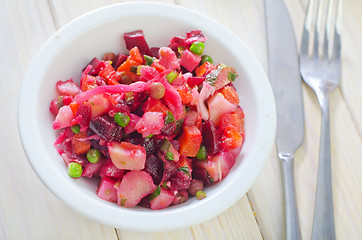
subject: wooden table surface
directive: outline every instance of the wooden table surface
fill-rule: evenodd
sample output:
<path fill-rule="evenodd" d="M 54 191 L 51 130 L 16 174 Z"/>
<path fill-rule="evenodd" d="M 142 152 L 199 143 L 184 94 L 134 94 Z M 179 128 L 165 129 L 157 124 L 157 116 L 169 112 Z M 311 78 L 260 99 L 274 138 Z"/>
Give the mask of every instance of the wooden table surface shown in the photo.
<path fill-rule="evenodd" d="M 279 165 L 274 148 L 261 175 L 249 191 L 236 204 L 220 215 L 208 221 L 190 228 L 162 233 L 138 233 L 108 227 L 83 217 L 60 201 L 46 188 L 33 171 L 22 149 L 17 129 L 17 101 L 23 77 L 34 55 L 46 40 L 57 30 L 71 20 L 93 9 L 124 1 L 108 0 L 0 0 L 0 142 L 0 239 L 167 239 L 282 239 L 281 186 Z M 338 239 L 362 239 L 362 73 L 362 0 L 344 0 L 342 38 L 342 73 L 341 84 L 331 95 L 331 136 L 334 209 L 335 213 L 336 234 Z M 267 59 L 263 0 L 163 0 L 166 2 L 194 9 L 215 19 L 235 33 L 251 49 L 267 73 Z M 305 117 L 305 141 L 295 156 L 296 186 L 301 227 L 303 239 L 310 239 L 312 224 L 317 171 L 320 124 L 320 109 L 313 91 L 303 83 L 303 90 Z M 285 0 L 294 24 L 296 37 L 299 46 L 301 38 L 307 0 Z"/>

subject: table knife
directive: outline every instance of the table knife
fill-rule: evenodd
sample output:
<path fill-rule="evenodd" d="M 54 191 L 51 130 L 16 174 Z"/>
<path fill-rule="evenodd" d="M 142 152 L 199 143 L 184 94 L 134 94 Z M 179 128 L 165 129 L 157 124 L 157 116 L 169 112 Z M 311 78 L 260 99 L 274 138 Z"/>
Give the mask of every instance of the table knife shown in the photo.
<path fill-rule="evenodd" d="M 264 0 L 265 8 L 266 31 L 268 50 L 269 76 L 275 99 L 277 114 L 277 122 L 276 143 L 278 154 L 280 161 L 283 190 L 283 212 L 284 219 L 283 223 L 284 227 L 283 234 L 283 238 L 289 240 L 296 240 L 301 239 L 298 210 L 295 190 L 294 175 L 294 157 L 295 151 L 299 148 L 303 141 L 304 137 L 304 120 L 302 90 L 302 83 L 299 69 L 298 54 L 293 26 L 287 8 L 282 0 Z"/>

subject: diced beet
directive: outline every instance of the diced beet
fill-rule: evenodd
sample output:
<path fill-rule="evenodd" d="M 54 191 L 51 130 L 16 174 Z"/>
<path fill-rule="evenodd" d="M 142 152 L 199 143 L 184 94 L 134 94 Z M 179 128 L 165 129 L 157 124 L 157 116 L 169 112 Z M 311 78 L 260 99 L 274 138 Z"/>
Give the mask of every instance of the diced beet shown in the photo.
<path fill-rule="evenodd" d="M 207 121 L 202 123 L 202 132 L 203 144 L 206 148 L 209 155 L 213 155 L 214 154 L 218 151 L 219 147 L 219 134 L 213 123 L 211 121 Z"/>
<path fill-rule="evenodd" d="M 156 197 L 150 201 L 150 203 L 151 209 L 156 210 L 163 209 L 167 207 L 172 203 L 174 199 L 174 195 L 172 191 L 170 189 L 166 189 L 162 187 L 160 187 L 160 194 Z"/>
<path fill-rule="evenodd" d="M 95 57 L 87 64 L 88 65 L 86 66 L 91 65 L 92 67 L 89 72 L 89 74 L 93 75 L 94 76 L 98 75 L 98 74 L 101 70 L 102 69 L 106 66 L 105 62 L 101 60 L 96 57 Z"/>
<path fill-rule="evenodd" d="M 186 39 L 185 37 L 175 36 L 177 37 L 173 37 L 170 41 L 171 43 L 167 46 L 170 47 L 173 51 L 177 52 L 179 46 L 183 46 L 182 47 L 186 46 L 186 42 L 185 44 Z"/>
<path fill-rule="evenodd" d="M 158 55 L 159 51 L 159 48 L 157 47 L 151 47 L 150 49 L 151 55 L 152 57 L 159 58 L 159 53 Z"/>
<path fill-rule="evenodd" d="M 82 174 L 83 177 L 93 177 L 99 175 L 100 170 L 104 162 L 104 161 L 100 160 L 102 161 L 100 161 L 96 163 L 91 163 L 89 162 L 84 166 Z"/>
<path fill-rule="evenodd" d="M 59 110 L 57 115 L 53 123 L 53 129 L 55 130 L 63 128 L 72 126 L 73 113 L 70 107 L 68 106 L 62 106 Z"/>
<path fill-rule="evenodd" d="M 100 175 L 102 178 L 107 177 L 111 177 L 121 179 L 124 175 L 125 171 L 124 169 L 120 169 L 115 166 L 112 162 L 111 160 L 106 160 L 101 167 L 100 171 Z"/>
<path fill-rule="evenodd" d="M 192 43 L 197 41 L 201 42 L 205 42 L 207 40 L 204 36 L 200 30 L 193 30 L 193 31 L 186 33 L 187 38 L 185 42 L 187 45 L 192 44 Z"/>
<path fill-rule="evenodd" d="M 167 160 L 162 154 L 159 154 L 158 157 L 162 160 L 164 164 L 164 168 L 163 175 L 161 182 L 167 182 L 175 173 L 176 175 L 177 170 L 175 162 Z"/>
<path fill-rule="evenodd" d="M 172 140 L 170 141 L 174 148 L 178 151 L 179 151 L 180 145 L 178 140 Z"/>
<path fill-rule="evenodd" d="M 174 122 L 169 123 L 165 124 L 161 130 L 161 134 L 165 136 L 169 136 L 173 134 L 176 129 L 176 123 Z"/>
<path fill-rule="evenodd" d="M 198 86 L 202 84 L 205 79 L 205 77 L 190 77 L 187 79 L 187 83 L 191 89 L 192 88 L 195 86 Z"/>
<path fill-rule="evenodd" d="M 144 171 L 148 172 L 151 176 L 153 180 L 155 185 L 159 185 L 161 182 L 163 175 L 163 163 L 160 159 L 153 155 L 148 155 L 147 159 L 146 160 Z"/>
<path fill-rule="evenodd" d="M 185 190 L 179 190 L 174 193 L 174 199 L 172 203 L 174 205 L 180 204 L 186 202 L 188 200 L 189 196 L 188 192 Z"/>
<path fill-rule="evenodd" d="M 127 55 L 121 54 L 120 53 L 116 55 L 115 60 L 116 61 L 112 62 L 112 65 L 114 69 L 118 69 L 118 68 L 122 63 L 126 61 L 127 57 Z"/>
<path fill-rule="evenodd" d="M 104 114 L 106 115 L 99 116 L 94 119 L 94 120 L 90 121 L 89 126 L 95 133 L 107 141 L 121 141 L 122 134 L 121 133 L 122 127 L 115 123 L 113 119 L 107 114 Z"/>
<path fill-rule="evenodd" d="M 153 179 L 147 172 L 143 171 L 130 171 L 125 174 L 121 182 L 117 191 L 117 198 L 118 198 L 117 202 L 120 206 L 125 207 L 133 207 L 137 205 L 141 200 L 141 199 L 150 194 L 156 189 L 156 185 L 153 183 Z"/>
<path fill-rule="evenodd" d="M 91 113 L 91 108 L 87 105 L 83 104 L 81 105 L 80 105 L 75 114 L 74 118 L 79 125 L 83 128 L 88 127 L 90 121 Z"/>
<path fill-rule="evenodd" d="M 192 175 L 194 179 L 198 179 L 202 181 L 203 181 L 204 185 L 209 185 L 213 183 L 213 179 L 209 176 L 206 169 L 198 168 L 194 168 L 192 174 Z"/>
<path fill-rule="evenodd" d="M 80 89 L 76 83 L 71 79 L 68 80 L 64 82 L 62 81 L 58 81 L 56 85 L 58 91 L 61 95 L 74 96 L 80 93 L 81 92 Z"/>
<path fill-rule="evenodd" d="M 146 41 L 142 30 L 136 30 L 136 31 L 124 33 L 123 37 L 125 41 L 126 45 L 126 48 L 129 50 L 136 46 L 139 50 L 142 55 L 147 55 L 151 56 L 151 53 L 148 45 Z"/>
<path fill-rule="evenodd" d="M 99 143 L 100 142 L 94 139 L 90 139 L 91 146 L 94 148 L 98 149 L 106 158 L 110 158 L 108 151 L 108 150 L 107 146 L 102 145 Z"/>
<path fill-rule="evenodd" d="M 189 188 L 191 180 L 191 177 L 187 175 L 187 174 L 182 171 L 178 170 L 171 178 L 170 180 L 171 184 L 171 189 L 175 191 L 176 190 L 185 190 Z"/>
<path fill-rule="evenodd" d="M 117 202 L 117 191 L 114 187 L 114 185 L 116 182 L 116 180 L 112 178 L 107 177 L 103 177 L 105 178 L 102 178 L 99 184 L 97 192 L 98 197 L 99 197 L 102 199 L 112 202 Z"/>
<path fill-rule="evenodd" d="M 184 50 L 181 55 L 180 61 L 180 65 L 187 69 L 190 72 L 192 72 L 199 64 L 201 60 L 201 56 L 194 54 L 190 51 L 188 50 Z"/>
<path fill-rule="evenodd" d="M 124 103 L 129 107 L 131 111 L 135 113 L 138 109 L 142 102 L 147 96 L 148 95 L 144 92 L 132 92 L 131 94 L 127 95 L 125 99 L 120 100 L 120 103 Z"/>
<path fill-rule="evenodd" d="M 129 142 L 135 145 L 142 145 L 143 147 L 144 139 L 141 135 L 136 132 L 133 132 L 135 133 L 132 133 L 128 136 L 127 137 L 126 142 Z M 138 134 L 138 136 L 132 136 L 136 133 Z M 146 152 L 147 154 L 147 149 Z"/>
<path fill-rule="evenodd" d="M 158 150 L 161 146 L 163 141 L 162 139 L 154 138 L 144 138 L 142 143 L 141 145 L 145 148 L 147 155 L 151 154 L 156 155 Z"/>
<path fill-rule="evenodd" d="M 147 196 L 143 198 L 142 199 L 139 203 L 138 206 L 145 207 L 143 208 L 148 208 L 152 207 L 150 205 L 149 196 Z"/>

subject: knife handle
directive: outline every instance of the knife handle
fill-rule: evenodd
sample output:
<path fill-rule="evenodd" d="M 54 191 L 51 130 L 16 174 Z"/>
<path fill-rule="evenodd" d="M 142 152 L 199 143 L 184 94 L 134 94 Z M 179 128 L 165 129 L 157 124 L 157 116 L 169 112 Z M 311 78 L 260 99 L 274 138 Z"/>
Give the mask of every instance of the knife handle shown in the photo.
<path fill-rule="evenodd" d="M 301 236 L 298 211 L 296 197 L 294 178 L 294 154 L 285 154 L 281 153 L 278 155 L 281 161 L 281 169 L 282 177 L 283 193 L 284 209 L 283 207 L 284 213 L 284 224 L 283 239 L 288 240 L 300 240 Z"/>

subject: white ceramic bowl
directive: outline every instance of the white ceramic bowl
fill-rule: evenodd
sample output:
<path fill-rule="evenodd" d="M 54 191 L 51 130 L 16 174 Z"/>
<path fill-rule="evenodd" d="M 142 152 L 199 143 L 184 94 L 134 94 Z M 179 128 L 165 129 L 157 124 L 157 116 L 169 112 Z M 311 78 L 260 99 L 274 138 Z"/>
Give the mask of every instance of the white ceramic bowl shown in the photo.
<path fill-rule="evenodd" d="M 134 231 L 153 232 L 166 231 L 198 224 L 219 214 L 240 199 L 250 188 L 261 171 L 271 150 L 275 136 L 276 118 L 274 101 L 270 85 L 264 72 L 257 60 L 242 42 L 231 32 L 215 21 L 194 11 L 172 5 L 156 3 L 127 3 L 105 7 L 91 12 L 74 20 L 55 33 L 38 52 L 27 71 L 20 95 L 18 108 L 19 130 L 25 152 L 34 170 L 51 192 L 75 210 L 95 221 L 115 227 Z M 183 204 L 155 211 L 139 207 L 128 209 L 98 198 L 96 194 L 97 181 L 83 178 L 75 180 L 68 176 L 64 162 L 53 146 L 56 135 L 52 128 L 53 117 L 49 111 L 49 103 L 56 95 L 55 83 L 59 80 L 73 79 L 79 81 L 82 68 L 95 56 L 101 57 L 103 53 L 110 51 L 117 52 L 127 52 L 122 36 L 124 32 L 132 31 L 142 29 L 150 46 L 157 47 L 168 45 L 170 37 L 184 35 L 187 31 L 201 29 L 207 38 L 205 53 L 213 57 L 214 61 L 235 67 L 239 75 L 235 84 L 241 100 L 240 104 L 245 111 L 246 121 L 245 125 L 246 133 L 245 143 L 236 163 L 227 177 L 220 182 L 206 189 L 207 197 L 201 201 L 192 198 Z"/>

